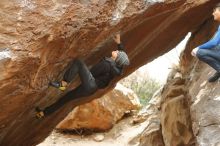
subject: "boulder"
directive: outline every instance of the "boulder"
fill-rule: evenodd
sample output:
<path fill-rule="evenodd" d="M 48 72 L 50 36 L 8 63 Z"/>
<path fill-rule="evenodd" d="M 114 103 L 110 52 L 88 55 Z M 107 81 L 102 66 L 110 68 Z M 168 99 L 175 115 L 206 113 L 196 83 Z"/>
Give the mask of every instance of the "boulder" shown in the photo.
<path fill-rule="evenodd" d="M 31 146 L 39 143 L 44 140 L 59 122 L 63 120 L 74 107 L 81 105 L 100 97 L 112 89 L 117 81 L 131 73 L 144 64 L 172 49 L 185 37 L 187 33 L 199 29 L 211 16 L 213 6 L 220 0 L 167 0 L 161 1 L 131 0 L 119 0 L 115 1 L 107 0 L 76 0 L 72 1 L 68 0 L 0 0 L 0 16 L 1 20 L 0 31 L 0 88 L 0 125 L 3 125 L 0 131 L 0 145 L 8 146 L 25 145 Z M 63 94 L 53 88 L 48 87 L 49 81 L 61 79 L 62 75 L 70 62 L 76 58 L 82 58 L 88 66 L 94 65 L 104 56 L 110 55 L 112 50 L 115 50 L 116 46 L 112 41 L 111 35 L 121 30 L 122 41 L 127 49 L 127 52 L 130 59 L 131 65 L 124 70 L 124 74 L 113 81 L 108 88 L 101 90 L 94 95 L 89 97 L 77 99 L 70 102 L 56 112 L 42 120 L 37 120 L 34 115 L 34 108 L 37 106 L 43 106 L 48 105 L 61 98 Z"/>
<path fill-rule="evenodd" d="M 208 83 L 207 80 L 211 75 L 215 73 L 215 71 L 205 64 L 200 62 L 200 64 L 195 68 L 197 68 L 196 72 L 192 77 L 192 81 L 189 87 L 189 92 L 191 96 L 191 106 L 190 108 L 192 120 L 192 124 L 194 135 L 196 135 L 197 144 L 200 146 L 213 145 L 219 145 L 220 143 L 220 101 L 219 82 L 213 83 Z"/>
<path fill-rule="evenodd" d="M 132 90 L 128 89 L 120 84 L 117 84 L 116 88 L 111 91 L 102 97 L 98 99 L 96 99 L 91 102 L 77 107 L 55 128 L 59 130 L 72 131 L 75 129 L 87 129 L 91 131 L 104 131 L 108 130 L 113 127 L 113 125 L 123 117 L 127 112 L 128 111 L 134 110 L 138 110 L 140 106 L 140 104 L 139 100 L 137 96 Z"/>
<path fill-rule="evenodd" d="M 192 124 L 192 129 L 195 136 L 196 145 L 200 146 L 215 145 L 219 145 L 220 143 L 219 138 L 220 140 L 220 134 L 219 136 L 220 131 L 219 127 L 220 123 L 220 117 L 219 119 L 220 114 L 219 109 L 220 106 L 219 97 L 220 94 L 218 81 L 214 83 L 208 83 L 207 80 L 211 75 L 215 73 L 215 72 L 211 67 L 195 58 L 190 57 L 190 53 L 193 48 L 198 45 L 210 39 L 213 35 L 217 29 L 218 25 L 217 23 L 213 23 L 213 18 L 211 18 L 195 32 L 192 35 L 187 45 L 185 50 L 182 54 L 181 61 L 181 66 L 182 70 L 185 74 L 186 80 L 186 86 L 189 98 L 190 109 L 190 113 Z"/>
<path fill-rule="evenodd" d="M 187 90 L 185 86 L 185 80 L 179 77 L 178 77 L 171 80 L 165 86 L 162 94 L 163 100 L 161 103 L 161 119 L 162 133 L 165 145 L 168 146 L 175 146 L 179 145 L 184 146 L 189 146 L 189 145 L 193 146 L 195 141 L 194 136 L 192 130 L 192 125 L 190 113 L 190 106 L 188 102 L 188 98 L 189 98 L 186 91 Z"/>
<path fill-rule="evenodd" d="M 160 106 L 162 96 L 161 95 L 162 90 L 160 88 L 154 95 L 149 102 L 149 103 L 146 107 L 141 110 L 137 117 L 139 117 L 138 118 L 133 119 L 133 124 L 135 121 L 135 124 L 139 124 L 139 122 L 147 121 L 147 123 L 146 127 L 143 132 L 139 135 L 139 146 L 165 146 L 162 133 L 161 122 L 160 116 L 161 112 L 158 107 Z"/>

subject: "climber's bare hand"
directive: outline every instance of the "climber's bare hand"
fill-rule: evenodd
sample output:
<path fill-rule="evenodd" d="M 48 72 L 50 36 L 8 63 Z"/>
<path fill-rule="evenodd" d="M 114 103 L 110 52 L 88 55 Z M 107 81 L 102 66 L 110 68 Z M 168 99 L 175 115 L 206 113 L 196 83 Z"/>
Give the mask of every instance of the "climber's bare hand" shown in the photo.
<path fill-rule="evenodd" d="M 120 37 L 120 33 L 116 33 L 113 37 L 114 41 L 118 44 L 122 43 L 121 42 Z"/>
<path fill-rule="evenodd" d="M 196 54 L 199 48 L 195 48 L 191 51 L 191 55 L 195 57 L 196 57 Z"/>

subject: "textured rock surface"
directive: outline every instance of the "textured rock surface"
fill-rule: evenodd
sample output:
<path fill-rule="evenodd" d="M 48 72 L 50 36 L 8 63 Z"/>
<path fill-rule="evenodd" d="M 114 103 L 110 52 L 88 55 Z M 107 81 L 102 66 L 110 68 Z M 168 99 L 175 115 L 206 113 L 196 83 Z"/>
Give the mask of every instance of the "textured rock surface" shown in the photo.
<path fill-rule="evenodd" d="M 206 65 L 202 65 L 201 64 L 199 70 L 197 65 L 197 72 L 201 72 L 193 77 L 194 80 L 189 89 L 190 94 L 192 98 L 191 113 L 193 124 L 193 129 L 194 135 L 196 135 L 197 142 L 199 146 L 205 146 L 209 145 L 211 146 L 220 145 L 220 101 L 219 82 L 211 84 L 207 82 L 207 78 L 212 74 L 214 73 L 213 69 L 212 69 Z"/>
<path fill-rule="evenodd" d="M 220 114 L 219 109 L 220 105 L 219 98 L 220 93 L 219 90 L 219 82 L 213 83 L 207 83 L 207 80 L 215 71 L 205 64 L 201 62 L 196 59 L 190 59 L 190 51 L 197 45 L 208 40 L 211 36 L 212 37 L 217 28 L 217 24 L 212 22 L 213 17 L 203 25 L 195 32 L 193 34 L 189 42 L 182 58 L 182 67 L 185 68 L 186 74 L 188 80 L 187 84 L 187 88 L 190 96 L 191 105 L 190 109 L 192 121 L 193 132 L 196 137 L 196 145 L 201 146 L 205 146 L 209 145 L 211 146 L 220 145 L 220 128 L 219 130 L 220 120 L 219 116 Z"/>
<path fill-rule="evenodd" d="M 160 111 L 157 109 L 160 107 L 161 97 L 161 92 L 160 92 L 152 98 L 145 110 L 146 110 L 148 117 L 146 120 L 148 121 L 148 125 L 146 125 L 146 128 L 142 133 L 140 137 L 140 142 L 139 146 L 165 146 L 163 139 L 160 118 Z"/>
<path fill-rule="evenodd" d="M 142 134 L 142 138 L 141 136 L 140 142 L 141 144 L 139 146 L 164 146 L 163 138 L 162 135 L 160 127 L 157 127 L 160 125 L 155 124 L 151 124 L 153 125 L 150 125 L 148 129 L 143 133 Z"/>
<path fill-rule="evenodd" d="M 161 107 L 161 121 L 162 131 L 164 142 L 166 146 L 176 146 L 180 145 L 183 146 L 187 146 L 191 145 L 191 146 L 195 145 L 193 132 L 192 131 L 192 126 L 189 107 L 190 107 L 188 103 L 188 96 L 186 92 L 185 85 L 185 80 L 181 78 L 178 77 L 170 81 L 164 88 L 163 94 L 162 95 L 163 99 Z"/>
<path fill-rule="evenodd" d="M 76 57 L 82 57 L 89 65 L 93 64 L 116 47 L 109 38 L 111 34 L 122 29 L 122 39 L 128 51 L 131 62 L 130 67 L 125 69 L 124 77 L 142 65 L 174 47 L 189 31 L 197 29 L 206 20 L 211 16 L 212 8 L 220 0 L 167 0 L 154 3 L 143 0 L 125 1 L 120 0 L 116 1 L 106 0 L 75 1 L 65 0 L 10 0 L 12 1 L 0 0 L 0 15 L 1 19 L 0 30 L 0 47 L 9 49 L 0 49 L 0 107 L 0 145 L 8 146 L 25 145 L 35 145 L 43 140 L 52 130 L 74 107 L 92 100 L 99 97 L 110 89 L 102 90 L 92 97 L 77 99 L 72 101 L 49 117 L 42 120 L 35 120 L 33 108 L 38 105 L 44 106 L 52 103 L 62 94 L 58 91 L 47 87 L 49 81 L 62 77 L 63 70 L 71 60 Z M 112 84 L 111 88 L 119 78 L 117 78 Z"/>
<path fill-rule="evenodd" d="M 99 99 L 93 100 L 92 102 L 76 107 L 57 127 L 57 129 L 62 130 L 86 129 L 92 130 L 105 131 L 110 129 L 116 122 L 122 118 L 127 111 L 136 110 L 140 107 L 140 105 L 138 97 L 130 90 L 126 88 L 119 84 L 117 84 L 116 88 Z"/>

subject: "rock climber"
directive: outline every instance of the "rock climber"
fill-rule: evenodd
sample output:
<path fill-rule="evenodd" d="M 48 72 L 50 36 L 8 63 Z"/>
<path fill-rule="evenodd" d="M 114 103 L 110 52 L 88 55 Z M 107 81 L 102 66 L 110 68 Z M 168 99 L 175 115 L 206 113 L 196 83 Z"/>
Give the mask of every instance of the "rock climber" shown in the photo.
<path fill-rule="evenodd" d="M 191 54 L 196 57 L 200 60 L 206 63 L 210 66 L 216 70 L 215 74 L 211 76 L 208 80 L 208 82 L 214 82 L 220 78 L 220 26 L 219 26 L 217 31 L 212 39 L 205 43 L 192 50 Z M 220 22 L 220 3 L 218 3 L 215 7 L 212 14 L 214 16 L 214 20 Z"/>
<path fill-rule="evenodd" d="M 118 32 L 115 36 L 114 34 L 113 40 L 117 43 L 118 47 L 118 49 L 114 51 L 112 51 L 111 56 L 112 57 L 105 57 L 90 69 L 89 69 L 83 61 L 78 59 L 74 60 L 70 66 L 65 73 L 63 77 L 62 81 L 58 81 L 50 82 L 50 85 L 61 90 L 65 90 L 67 87 L 73 80 L 78 73 L 81 81 L 81 83 L 79 86 L 72 90 L 68 92 L 56 102 L 49 106 L 44 109 L 40 109 L 39 107 L 36 107 L 36 116 L 39 120 L 40 119 L 54 112 L 63 106 L 68 102 L 74 99 L 82 97 L 89 96 L 93 94 L 99 89 L 101 89 L 107 87 L 112 79 L 116 76 L 117 76 L 121 75 L 123 67 L 129 65 L 129 59 L 126 53 L 122 44 L 121 43 L 120 35 Z"/>

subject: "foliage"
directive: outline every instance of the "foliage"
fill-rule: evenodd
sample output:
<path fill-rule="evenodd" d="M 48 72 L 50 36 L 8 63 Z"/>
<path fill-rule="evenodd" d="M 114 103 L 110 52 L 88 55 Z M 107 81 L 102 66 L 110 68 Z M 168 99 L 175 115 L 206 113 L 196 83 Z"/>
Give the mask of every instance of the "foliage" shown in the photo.
<path fill-rule="evenodd" d="M 146 105 L 149 101 L 153 95 L 161 86 L 161 84 L 159 82 L 152 78 L 146 73 L 142 74 L 138 71 L 135 72 L 126 78 L 120 81 L 120 83 L 126 87 L 131 89 L 136 93 L 139 98 L 142 105 Z"/>

